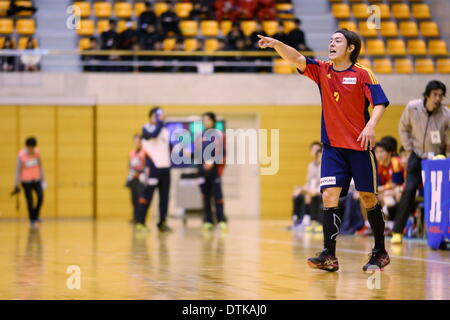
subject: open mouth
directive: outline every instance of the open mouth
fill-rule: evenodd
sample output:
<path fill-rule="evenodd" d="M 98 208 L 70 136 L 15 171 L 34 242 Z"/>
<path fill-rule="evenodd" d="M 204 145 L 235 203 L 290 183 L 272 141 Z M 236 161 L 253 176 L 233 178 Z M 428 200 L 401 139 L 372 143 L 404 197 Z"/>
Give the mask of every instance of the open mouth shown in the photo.
<path fill-rule="evenodd" d="M 334 50 L 330 50 L 329 52 L 330 54 L 334 54 L 337 52 Z"/>

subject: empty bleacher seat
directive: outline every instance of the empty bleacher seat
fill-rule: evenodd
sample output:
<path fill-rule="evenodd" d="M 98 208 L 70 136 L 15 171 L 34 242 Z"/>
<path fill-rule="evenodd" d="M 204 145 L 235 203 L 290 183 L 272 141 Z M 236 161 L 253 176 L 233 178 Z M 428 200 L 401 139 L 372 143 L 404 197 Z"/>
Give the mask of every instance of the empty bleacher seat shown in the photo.
<path fill-rule="evenodd" d="M 376 73 L 381 73 L 385 74 L 392 73 L 392 64 L 390 59 L 386 58 L 383 58 L 379 59 L 374 59 L 373 70 Z"/>
<path fill-rule="evenodd" d="M 105 19 L 102 19 L 97 21 L 97 33 L 100 34 L 108 30 L 109 28 L 109 20 Z"/>
<path fill-rule="evenodd" d="M 184 40 L 184 51 L 188 51 L 189 52 L 194 51 L 198 49 L 198 40 L 194 38 L 188 38 Z"/>
<path fill-rule="evenodd" d="M 428 46 L 429 54 L 434 55 L 446 55 L 448 54 L 446 42 L 443 40 L 431 40 L 428 42 Z"/>
<path fill-rule="evenodd" d="M 407 4 L 403 3 L 397 3 L 392 5 L 392 12 L 393 16 L 397 19 L 409 19 L 411 15 L 410 12 L 409 6 Z"/>
<path fill-rule="evenodd" d="M 446 74 L 450 74 L 450 58 L 439 58 L 441 59 L 437 59 L 437 72 Z"/>
<path fill-rule="evenodd" d="M 332 13 L 335 18 L 340 19 L 348 19 L 350 16 L 350 9 L 348 5 L 344 3 L 338 3 L 332 5 Z"/>
<path fill-rule="evenodd" d="M 387 19 L 391 18 L 391 14 L 390 9 L 388 5 L 384 3 L 377 4 L 380 10 L 380 15 L 381 19 Z"/>
<path fill-rule="evenodd" d="M 101 1 L 103 2 L 95 2 L 94 5 L 94 13 L 96 17 L 101 18 L 110 18 L 112 14 L 112 7 L 111 3 Z"/>
<path fill-rule="evenodd" d="M 145 10 L 146 9 L 145 4 L 144 2 L 136 2 L 134 5 L 134 15 L 137 17 L 139 17 Z"/>
<path fill-rule="evenodd" d="M 232 22 L 228 20 L 223 20 L 222 22 L 221 20 L 220 27 L 221 33 L 226 36 L 230 31 L 232 27 Z"/>
<path fill-rule="evenodd" d="M 378 33 L 376 28 L 371 29 L 370 30 L 369 25 L 366 21 L 363 21 L 359 22 L 359 33 L 364 37 L 375 37 L 379 34 Z"/>
<path fill-rule="evenodd" d="M 32 1 L 16 1 L 16 5 L 18 6 L 27 7 L 31 7 L 33 6 Z M 34 14 L 30 11 L 22 11 L 18 13 L 17 16 L 31 16 Z"/>
<path fill-rule="evenodd" d="M 380 32 L 382 36 L 387 37 L 397 37 L 398 35 L 398 30 L 397 25 L 395 22 L 391 21 L 382 21 L 380 25 Z"/>
<path fill-rule="evenodd" d="M 217 36 L 219 32 L 219 25 L 217 21 L 215 20 L 207 20 L 205 21 L 201 21 L 201 29 L 203 36 Z"/>
<path fill-rule="evenodd" d="M 85 1 L 77 1 L 72 4 L 79 9 L 80 17 L 85 18 L 90 17 L 91 13 L 91 6 L 89 2 Z M 75 11 L 75 14 L 77 14 L 77 11 Z"/>
<path fill-rule="evenodd" d="M 243 21 L 241 24 L 241 28 L 244 34 L 244 35 L 248 36 L 253 32 L 257 29 L 256 28 L 257 22 L 253 20 L 249 20 L 247 21 Z"/>
<path fill-rule="evenodd" d="M 409 40 L 408 43 L 407 48 L 408 46 L 408 53 L 412 55 L 426 55 L 426 46 L 425 41 L 424 41 L 420 39 L 416 39 L 412 40 Z"/>
<path fill-rule="evenodd" d="M 283 31 L 286 33 L 288 33 L 295 28 L 295 23 L 291 20 L 285 20 L 287 21 L 283 21 Z"/>
<path fill-rule="evenodd" d="M 182 3 L 176 3 L 175 8 L 175 12 L 179 18 L 188 18 L 192 9 L 193 9 L 193 4 L 190 2 L 186 2 Z"/>
<path fill-rule="evenodd" d="M 413 73 L 413 65 L 410 58 L 399 58 L 395 60 L 395 65 L 394 69 L 396 73 L 408 74 Z"/>
<path fill-rule="evenodd" d="M 81 20 L 80 21 L 80 26 L 78 30 L 77 28 L 77 34 L 81 36 L 89 36 L 93 35 L 95 31 L 94 28 L 94 21 L 89 19 L 83 19 Z"/>
<path fill-rule="evenodd" d="M 168 10 L 168 8 L 167 3 L 163 2 L 156 2 L 154 6 L 154 11 L 155 13 L 158 17 Z"/>
<path fill-rule="evenodd" d="M 23 50 L 26 49 L 27 44 L 29 40 L 29 37 L 21 37 L 19 40 L 18 44 L 18 48 L 19 50 Z M 33 48 L 37 48 L 38 46 L 38 42 L 36 38 L 34 38 L 33 41 Z"/>
<path fill-rule="evenodd" d="M 415 71 L 418 73 L 423 73 L 427 74 L 434 73 L 434 67 L 433 60 L 429 58 L 422 58 L 420 59 L 416 59 L 415 64 Z"/>
<path fill-rule="evenodd" d="M 262 27 L 264 31 L 270 37 L 277 33 L 278 31 L 279 26 L 278 21 L 263 21 L 262 23 Z"/>
<path fill-rule="evenodd" d="M 130 3 L 124 2 L 116 2 L 114 5 L 114 12 L 116 17 L 119 18 L 125 18 L 127 19 L 132 17 L 132 6 Z"/>
<path fill-rule="evenodd" d="M 189 20 L 185 21 L 181 21 L 180 24 L 180 29 L 183 35 L 186 36 L 196 36 L 198 32 L 198 25 L 197 21 Z"/>
<path fill-rule="evenodd" d="M 90 44 L 90 39 L 88 38 L 81 38 L 79 41 L 79 50 L 84 50 L 88 48 L 89 48 Z"/>
<path fill-rule="evenodd" d="M 16 21 L 16 30 L 18 34 L 23 35 L 32 35 L 34 34 L 36 30 L 36 26 L 35 21 L 34 19 L 20 19 Z"/>
<path fill-rule="evenodd" d="M 174 38 L 165 38 L 163 42 L 163 50 L 166 51 L 170 51 L 174 49 L 176 44 L 176 39 Z"/>
<path fill-rule="evenodd" d="M 372 55 L 381 55 L 385 54 L 385 46 L 383 41 L 379 39 L 374 39 L 372 40 L 367 40 L 366 46 L 366 50 L 367 54 Z"/>
<path fill-rule="evenodd" d="M 0 16 L 6 16 L 7 10 L 9 9 L 10 3 L 9 1 L 3 1 L 5 0 L 1 1 L 0 2 Z"/>
<path fill-rule="evenodd" d="M 413 21 L 402 21 L 404 22 L 400 22 L 400 34 L 405 37 L 417 37 L 418 35 L 418 31 L 417 24 Z"/>
<path fill-rule="evenodd" d="M 341 29 L 347 29 L 354 32 L 358 32 L 357 31 L 356 23 L 352 21 L 340 21 L 338 24 L 338 28 Z"/>
<path fill-rule="evenodd" d="M 370 16 L 369 15 L 368 9 L 368 5 L 364 3 L 360 3 L 358 4 L 354 4 L 352 7 L 352 12 L 355 18 L 360 19 L 365 19 Z"/>
<path fill-rule="evenodd" d="M 419 19 L 430 19 L 431 17 L 430 10 L 428 5 L 423 3 L 419 3 L 421 4 L 413 4 L 412 7 L 412 14 L 414 18 Z"/>
<path fill-rule="evenodd" d="M 439 34 L 439 29 L 437 23 L 432 21 L 426 21 L 420 23 L 420 31 L 424 37 L 438 37 L 440 33 Z"/>
<path fill-rule="evenodd" d="M 371 63 L 370 59 L 366 58 L 359 58 L 358 60 L 358 64 L 360 64 L 365 67 L 370 68 L 371 68 Z"/>
<path fill-rule="evenodd" d="M 8 18 L 1 18 L 0 21 L 0 34 L 12 34 L 14 30 L 14 27 L 13 20 Z"/>
<path fill-rule="evenodd" d="M 387 54 L 392 55 L 405 55 L 406 53 L 406 49 L 405 42 L 401 39 L 390 39 L 388 40 L 387 41 Z"/>
<path fill-rule="evenodd" d="M 277 3 L 276 5 L 277 17 L 280 19 L 290 19 L 294 18 L 293 11 L 293 5 L 290 3 Z"/>
<path fill-rule="evenodd" d="M 205 42 L 205 46 L 204 50 L 207 52 L 213 52 L 218 50 L 219 44 L 218 40 L 215 38 L 211 39 L 206 39 Z"/>

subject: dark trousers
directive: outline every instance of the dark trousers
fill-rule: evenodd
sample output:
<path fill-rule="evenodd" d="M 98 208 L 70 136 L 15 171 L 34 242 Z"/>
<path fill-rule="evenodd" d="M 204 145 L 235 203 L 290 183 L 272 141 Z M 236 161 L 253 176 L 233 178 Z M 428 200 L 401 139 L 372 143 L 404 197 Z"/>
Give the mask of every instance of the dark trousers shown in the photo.
<path fill-rule="evenodd" d="M 145 186 L 140 182 L 138 178 L 134 178 L 130 183 L 129 185 L 131 196 L 131 200 L 133 207 L 133 221 L 137 221 L 137 217 L 136 214 L 139 204 L 139 199 L 143 191 Z"/>
<path fill-rule="evenodd" d="M 416 193 L 419 187 L 422 183 L 421 168 L 421 158 L 417 156 L 413 151 L 408 160 L 407 169 L 406 184 L 399 203 L 398 202 L 393 231 L 395 233 L 402 233 L 410 214 L 414 209 Z"/>
<path fill-rule="evenodd" d="M 162 224 L 166 221 L 168 210 L 169 199 L 170 185 L 170 168 L 158 168 L 152 167 L 150 170 L 150 181 L 144 188 L 138 200 L 139 204 L 137 208 L 136 217 L 137 218 L 136 222 L 145 224 L 148 209 L 151 203 L 155 189 L 158 188 L 159 192 L 159 220 L 158 225 Z M 153 183 L 151 179 L 153 179 L 158 182 Z"/>
<path fill-rule="evenodd" d="M 43 191 L 41 181 L 34 181 L 32 182 L 23 182 L 22 184 L 24 191 L 26 199 L 29 217 L 30 221 L 34 222 L 38 220 L 40 211 L 43 201 Z M 35 205 L 33 203 L 33 191 L 35 192 L 37 197 L 37 201 Z"/>
<path fill-rule="evenodd" d="M 213 215 L 212 210 L 211 201 L 214 200 L 215 208 L 216 222 L 226 222 L 226 218 L 224 214 L 224 204 L 223 195 L 220 175 L 219 177 L 213 168 L 210 173 L 203 170 L 200 171 L 200 176 L 204 178 L 204 182 L 200 186 L 201 191 L 203 200 L 204 216 L 204 222 L 214 223 Z"/>
<path fill-rule="evenodd" d="M 311 198 L 310 204 L 306 204 L 304 195 L 301 194 L 293 198 L 293 215 L 297 217 L 295 218 L 300 221 L 302 220 L 305 214 L 310 214 L 311 220 L 317 222 L 322 223 L 321 205 L 322 201 L 321 196 L 315 196 Z"/>
<path fill-rule="evenodd" d="M 343 208 L 343 220 L 342 224 L 341 233 L 346 234 L 353 234 L 364 226 L 364 218 L 362 214 L 360 204 L 360 200 L 356 200 L 353 198 L 353 194 L 351 191 L 347 196 L 343 198 L 343 205 L 339 206 Z"/>

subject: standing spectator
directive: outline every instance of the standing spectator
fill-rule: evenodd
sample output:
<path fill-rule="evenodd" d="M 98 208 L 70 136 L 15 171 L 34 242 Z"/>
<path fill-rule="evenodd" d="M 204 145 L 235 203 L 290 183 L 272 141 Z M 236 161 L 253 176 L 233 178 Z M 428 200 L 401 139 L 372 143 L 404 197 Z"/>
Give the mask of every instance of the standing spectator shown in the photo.
<path fill-rule="evenodd" d="M 162 14 L 160 18 L 163 34 L 166 36 L 171 36 L 176 35 L 180 36 L 181 34 L 179 27 L 179 23 L 180 19 L 179 18 L 176 14 L 174 10 L 174 5 L 172 2 L 168 2 L 168 10 Z"/>
<path fill-rule="evenodd" d="M 82 55 L 81 58 L 85 65 L 83 66 L 83 70 L 89 72 L 94 72 L 101 71 L 101 66 L 99 66 L 100 60 L 101 62 L 101 57 L 96 55 Z M 99 45 L 98 41 L 96 37 L 92 36 L 93 37 L 90 37 L 89 47 L 83 50 L 86 51 L 94 51 L 99 50 Z"/>
<path fill-rule="evenodd" d="M 154 11 L 153 12 L 152 4 L 150 1 L 146 1 L 145 4 L 145 11 L 142 12 L 138 19 L 138 29 L 141 30 L 146 30 L 148 25 L 152 25 L 156 26 L 158 22 L 157 17 Z"/>
<path fill-rule="evenodd" d="M 34 47 L 34 42 L 32 37 L 31 37 L 27 39 L 26 49 L 27 51 L 23 54 L 21 55 L 20 59 L 24 69 L 24 71 L 32 72 L 35 71 L 39 71 L 40 67 L 41 55 L 37 53 L 33 52 L 35 48 Z"/>
<path fill-rule="evenodd" d="M 14 71 L 16 67 L 16 56 L 12 55 L 8 56 L 7 55 L 4 55 L 0 56 L 0 66 L 2 71 Z M 2 50 L 15 50 L 14 45 L 12 40 L 9 36 L 5 38 Z"/>
<path fill-rule="evenodd" d="M 130 151 L 128 167 L 129 169 L 128 175 L 126 181 L 126 187 L 130 188 L 132 205 L 133 207 L 133 216 L 131 221 L 136 224 L 137 220 L 136 214 L 139 204 L 139 198 L 144 188 L 144 185 L 140 179 L 142 179 L 142 175 L 145 165 L 145 153 L 142 148 L 141 137 L 138 133 L 133 136 L 134 148 Z"/>
<path fill-rule="evenodd" d="M 304 33 L 301 29 L 301 20 L 297 18 L 295 20 L 294 18 L 295 28 L 291 30 L 287 36 L 287 40 L 289 45 L 299 51 L 314 51 L 309 47 L 307 46 Z M 312 59 L 315 57 L 309 56 L 308 57 Z"/>
<path fill-rule="evenodd" d="M 210 111 L 202 115 L 205 130 L 196 141 L 197 144 L 201 144 L 202 155 L 201 163 L 198 168 L 199 172 L 199 176 L 203 178 L 203 182 L 200 186 L 203 200 L 204 219 L 203 230 L 211 230 L 216 222 L 221 230 L 227 230 L 227 220 L 224 213 L 224 202 L 221 181 L 225 165 L 225 137 L 221 131 L 215 129 L 216 119 L 216 115 Z M 211 205 L 211 200 L 214 200 L 215 208 L 215 220 L 213 217 Z M 209 155 L 207 149 L 211 151 Z"/>
<path fill-rule="evenodd" d="M 436 155 L 441 154 L 445 155 L 447 146 L 446 131 L 450 129 L 450 111 L 442 102 L 446 94 L 446 86 L 441 81 L 433 80 L 428 83 L 421 99 L 413 100 L 408 103 L 401 117 L 399 125 L 399 131 L 401 142 L 405 150 L 410 153 L 407 166 L 406 184 L 399 203 L 396 215 L 391 242 L 393 244 L 402 244 L 403 230 L 410 214 L 414 209 L 415 198 L 417 190 L 422 183 L 421 169 L 421 160 L 431 158 Z"/>
<path fill-rule="evenodd" d="M 170 183 L 170 169 L 171 165 L 169 131 L 164 125 L 165 115 L 163 110 L 158 107 L 153 107 L 149 113 L 149 123 L 143 126 L 142 130 L 143 144 L 143 148 L 146 154 L 146 166 L 144 170 L 147 176 L 146 185 L 139 199 L 139 205 L 136 215 L 137 219 L 136 228 L 139 231 L 149 231 L 145 224 L 148 209 L 151 204 L 155 189 L 158 188 L 159 192 L 159 221 L 157 225 L 159 231 L 164 232 L 171 231 L 171 228 L 166 224 L 169 203 Z"/>
<path fill-rule="evenodd" d="M 14 189 L 13 194 L 20 192 L 19 183 L 21 183 L 24 190 L 26 199 L 30 223 L 31 228 L 37 228 L 41 221 L 39 218 L 40 211 L 43 201 L 44 194 L 43 190 L 46 188 L 46 184 L 45 180 L 40 151 L 37 147 L 37 140 L 33 137 L 28 137 L 25 142 L 25 148 L 19 151 L 18 155 Z M 36 205 L 33 202 L 33 191 L 35 192 L 37 199 Z"/>

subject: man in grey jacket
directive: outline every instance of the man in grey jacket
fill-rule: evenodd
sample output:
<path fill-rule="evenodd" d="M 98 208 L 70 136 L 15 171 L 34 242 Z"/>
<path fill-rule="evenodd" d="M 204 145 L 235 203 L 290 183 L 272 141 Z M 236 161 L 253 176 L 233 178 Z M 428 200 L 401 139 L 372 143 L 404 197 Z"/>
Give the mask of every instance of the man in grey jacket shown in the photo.
<path fill-rule="evenodd" d="M 441 154 L 445 155 L 447 150 L 447 140 L 446 133 L 450 128 L 450 110 L 442 102 L 446 92 L 446 87 L 442 82 L 434 80 L 429 82 L 426 87 L 423 98 L 411 101 L 407 105 L 401 117 L 399 125 L 399 131 L 401 142 L 405 150 L 410 153 L 407 166 L 406 184 L 399 203 L 396 215 L 391 244 L 398 244 L 402 243 L 402 234 L 410 213 L 413 209 L 416 193 L 419 187 L 422 183 L 421 170 L 421 160 L 426 159 L 431 159 L 435 156 Z"/>

